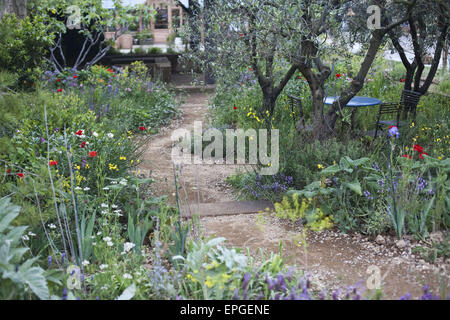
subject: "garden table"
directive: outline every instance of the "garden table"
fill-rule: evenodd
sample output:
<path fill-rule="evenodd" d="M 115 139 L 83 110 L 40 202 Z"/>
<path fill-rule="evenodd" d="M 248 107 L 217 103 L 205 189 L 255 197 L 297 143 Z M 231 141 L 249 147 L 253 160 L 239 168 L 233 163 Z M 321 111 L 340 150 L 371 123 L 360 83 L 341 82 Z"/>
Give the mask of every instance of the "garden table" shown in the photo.
<path fill-rule="evenodd" d="M 345 107 L 355 108 L 352 110 L 351 119 L 351 128 L 353 131 L 354 127 L 354 120 L 355 114 L 358 108 L 363 107 L 367 107 L 381 105 L 382 101 L 378 99 L 370 97 L 359 96 L 355 96 L 349 101 Z M 324 104 L 330 105 L 334 104 L 332 103 L 340 97 L 338 96 L 329 96 L 324 99 Z"/>

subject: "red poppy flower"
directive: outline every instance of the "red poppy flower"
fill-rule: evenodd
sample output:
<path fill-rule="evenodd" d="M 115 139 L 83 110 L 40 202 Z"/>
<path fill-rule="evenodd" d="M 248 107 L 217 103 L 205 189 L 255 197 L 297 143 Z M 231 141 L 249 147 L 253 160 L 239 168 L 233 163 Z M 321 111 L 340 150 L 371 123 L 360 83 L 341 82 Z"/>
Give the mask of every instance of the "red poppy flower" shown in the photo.
<path fill-rule="evenodd" d="M 58 165 L 58 161 L 54 160 L 55 161 L 49 161 L 49 165 L 52 166 Z"/>
<path fill-rule="evenodd" d="M 301 76 L 297 77 L 301 80 L 303 78 Z"/>
<path fill-rule="evenodd" d="M 144 131 L 147 129 L 143 126 L 140 126 L 139 129 L 140 131 Z"/>
<path fill-rule="evenodd" d="M 424 155 L 429 155 L 427 154 L 429 153 L 423 152 L 419 154 L 419 158 L 422 159 L 424 159 L 423 155 L 426 154 Z"/>
<path fill-rule="evenodd" d="M 412 159 L 411 155 L 404 154 L 403 157 L 406 158 Z"/>
<path fill-rule="evenodd" d="M 22 173 L 17 173 L 17 176 L 21 178 L 25 177 L 24 176 L 24 174 Z"/>
<path fill-rule="evenodd" d="M 60 88 L 58 89 L 57 90 L 58 94 L 59 93 L 63 91 L 63 90 L 64 89 Z"/>
<path fill-rule="evenodd" d="M 59 78 L 57 78 L 57 82 L 61 82 L 61 79 Z"/>
<path fill-rule="evenodd" d="M 236 110 L 238 108 L 235 106 L 233 106 L 233 109 Z"/>
<path fill-rule="evenodd" d="M 73 78 L 75 79 L 79 76 L 76 75 L 74 75 Z"/>
<path fill-rule="evenodd" d="M 96 156 L 97 156 L 97 151 L 90 151 L 89 154 L 90 157 L 92 158 Z"/>
<path fill-rule="evenodd" d="M 238 35 L 241 37 L 245 36 L 241 33 L 241 34 Z"/>
<path fill-rule="evenodd" d="M 79 136 L 83 135 L 83 130 L 79 130 L 74 134 L 79 135 L 81 135 Z"/>
<path fill-rule="evenodd" d="M 254 70 L 250 67 L 249 70 L 250 71 Z"/>
<path fill-rule="evenodd" d="M 81 144 L 81 148 L 84 148 L 86 146 L 86 142 L 84 140 Z"/>
<path fill-rule="evenodd" d="M 337 78 L 341 78 L 341 74 L 339 73 L 337 73 L 336 76 Z"/>
<path fill-rule="evenodd" d="M 420 152 L 418 153 L 422 153 L 424 149 L 423 148 L 423 147 L 418 144 L 414 144 L 416 145 L 413 145 L 413 148 L 414 150 Z"/>
<path fill-rule="evenodd" d="M 6 168 L 6 173 L 11 173 L 11 169 L 9 167 L 7 170 Z"/>
<path fill-rule="evenodd" d="M 405 80 L 407 79 L 403 78 L 399 81 L 403 83 L 407 81 Z"/>

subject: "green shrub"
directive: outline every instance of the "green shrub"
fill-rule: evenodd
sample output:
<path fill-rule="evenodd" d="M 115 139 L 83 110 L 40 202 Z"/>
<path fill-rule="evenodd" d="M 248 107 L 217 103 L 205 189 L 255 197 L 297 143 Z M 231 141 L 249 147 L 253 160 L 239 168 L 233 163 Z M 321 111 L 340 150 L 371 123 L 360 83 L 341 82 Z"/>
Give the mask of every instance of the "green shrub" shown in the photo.
<path fill-rule="evenodd" d="M 147 50 L 147 54 L 162 54 L 163 52 L 161 48 L 157 47 L 152 47 Z"/>
<path fill-rule="evenodd" d="M 34 81 L 39 69 L 43 67 L 48 48 L 53 40 L 53 35 L 47 31 L 47 27 L 41 21 L 28 17 L 19 20 L 16 16 L 7 14 L 0 19 L 0 68 L 6 71 L 17 74 L 17 84 L 26 87 L 30 87 Z"/>

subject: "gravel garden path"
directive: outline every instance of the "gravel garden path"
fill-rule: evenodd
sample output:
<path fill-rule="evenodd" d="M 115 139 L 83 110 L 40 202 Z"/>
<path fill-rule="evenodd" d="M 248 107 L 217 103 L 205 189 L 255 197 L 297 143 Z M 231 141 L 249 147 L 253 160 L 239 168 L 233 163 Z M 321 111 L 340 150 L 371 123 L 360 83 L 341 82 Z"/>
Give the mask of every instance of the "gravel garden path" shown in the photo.
<path fill-rule="evenodd" d="M 224 236 L 228 245 L 247 249 L 258 260 L 260 248 L 268 255 L 271 251 L 278 252 L 282 240 L 282 252 L 287 264 L 296 266 L 308 272 L 318 289 L 322 287 L 331 288 L 344 288 L 360 281 L 365 288 L 373 282 L 369 278 L 374 271 L 379 270 L 385 299 L 396 299 L 409 292 L 414 298 L 422 295 L 422 285 L 429 285 L 435 292 L 439 292 L 439 287 L 445 287 L 450 293 L 449 280 L 450 261 L 437 260 L 436 264 L 430 264 L 411 253 L 412 248 L 417 245 L 422 245 L 409 237 L 399 242 L 395 238 L 387 236 L 372 238 L 355 234 L 343 234 L 336 230 L 328 230 L 320 232 L 308 232 L 305 243 L 301 240 L 302 231 L 301 226 L 292 226 L 272 217 L 269 213 L 248 214 L 206 217 L 200 217 L 201 230 L 204 236 Z M 152 192 L 156 195 L 169 195 L 169 200 L 175 205 L 175 195 L 174 172 L 171 159 L 171 150 L 172 146 L 171 133 L 178 128 L 193 130 L 193 121 L 205 121 L 209 94 L 199 91 L 193 91 L 187 94 L 179 95 L 182 114 L 181 118 L 175 120 L 153 137 L 146 147 L 143 161 L 140 167 L 141 172 L 155 179 Z M 245 166 L 231 165 L 184 165 L 178 175 L 180 187 L 179 192 L 181 202 L 194 208 L 199 203 L 211 203 L 234 201 L 230 186 L 224 182 L 227 176 L 241 170 L 246 170 Z M 371 265 L 371 273 L 366 273 Z M 442 234 L 434 234 L 438 238 Z"/>

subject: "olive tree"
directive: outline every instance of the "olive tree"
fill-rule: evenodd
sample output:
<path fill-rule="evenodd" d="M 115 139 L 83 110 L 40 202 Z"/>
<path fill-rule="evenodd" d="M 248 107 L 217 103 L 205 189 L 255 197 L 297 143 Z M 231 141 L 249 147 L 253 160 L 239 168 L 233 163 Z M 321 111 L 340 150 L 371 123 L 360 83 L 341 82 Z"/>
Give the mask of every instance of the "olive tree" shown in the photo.
<path fill-rule="evenodd" d="M 321 0 L 211 0 L 211 5 L 198 16 L 198 23 L 209 21 L 204 33 L 206 47 L 208 48 L 208 39 L 213 39 L 214 45 L 202 55 L 203 61 L 210 62 L 208 56 L 213 55 L 213 70 L 233 72 L 248 66 L 255 75 L 262 92 L 263 100 L 259 112 L 264 117 L 267 111 L 272 115 L 278 97 L 294 73 L 298 70 L 303 74 L 308 83 L 312 99 L 312 111 L 313 135 L 318 138 L 323 138 L 333 134 L 340 106 L 344 106 L 362 89 L 366 76 L 387 33 L 396 28 L 409 18 L 416 1 L 381 1 Z M 329 61 L 325 61 L 330 46 L 326 38 L 340 39 L 345 25 L 351 17 L 347 13 L 351 7 L 364 8 L 364 13 L 359 16 L 357 23 L 361 28 L 360 33 L 366 35 L 366 52 L 360 68 L 348 87 L 344 87 L 340 93 L 340 97 L 328 111 L 325 117 L 323 101 L 325 96 L 324 85 L 331 73 Z M 380 9 L 382 26 L 370 29 L 367 21 L 370 16 L 365 10 L 372 4 L 376 4 Z"/>
<path fill-rule="evenodd" d="M 424 1 L 422 0 L 415 8 L 407 21 L 409 32 L 405 35 L 401 29 L 393 30 L 388 34 L 393 46 L 399 54 L 406 71 L 404 89 L 409 90 L 413 90 L 422 94 L 427 92 L 436 74 L 441 57 L 442 52 L 448 35 L 450 7 L 448 1 L 439 0 L 435 1 Z M 425 68 L 424 61 L 424 56 L 434 49 L 430 70 L 422 84 L 421 79 Z M 414 57 L 411 62 L 407 57 L 405 51 L 405 43 L 413 48 Z M 402 43 L 401 39 L 407 39 Z"/>

